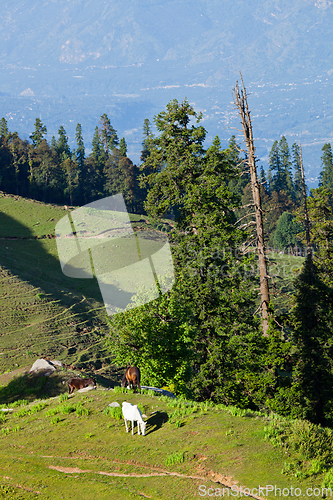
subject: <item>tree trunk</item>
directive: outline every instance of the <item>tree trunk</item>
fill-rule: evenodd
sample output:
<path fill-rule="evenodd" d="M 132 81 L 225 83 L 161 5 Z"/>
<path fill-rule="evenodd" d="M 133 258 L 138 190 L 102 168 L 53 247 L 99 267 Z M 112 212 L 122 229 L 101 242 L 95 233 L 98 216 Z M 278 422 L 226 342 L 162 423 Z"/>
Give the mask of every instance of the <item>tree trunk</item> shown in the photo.
<path fill-rule="evenodd" d="M 263 323 L 263 335 L 267 337 L 268 323 L 268 308 L 270 299 L 269 294 L 269 288 L 267 270 L 267 264 L 265 244 L 264 239 L 263 222 L 260 191 L 260 187 L 257 176 L 255 157 L 255 151 L 250 113 L 248 107 L 246 90 L 244 84 L 243 79 L 241 74 L 242 88 L 240 91 L 237 81 L 236 86 L 233 90 L 234 96 L 234 102 L 240 115 L 248 154 L 248 158 L 247 162 L 249 166 L 253 199 L 255 210 L 257 241 L 257 248 L 259 265 L 260 281 L 261 308 Z"/>

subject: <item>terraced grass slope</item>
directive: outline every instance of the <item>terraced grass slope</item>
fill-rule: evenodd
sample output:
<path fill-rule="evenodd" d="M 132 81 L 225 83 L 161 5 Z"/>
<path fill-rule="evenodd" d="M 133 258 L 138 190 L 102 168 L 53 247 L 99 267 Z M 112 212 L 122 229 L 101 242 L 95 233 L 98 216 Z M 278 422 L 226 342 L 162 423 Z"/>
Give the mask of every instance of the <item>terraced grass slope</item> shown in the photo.
<path fill-rule="evenodd" d="M 38 357 L 58 358 L 68 364 L 72 364 L 78 367 L 101 370 L 108 367 L 111 361 L 103 346 L 105 335 L 108 331 L 105 308 L 96 279 L 76 279 L 67 277 L 62 273 L 58 258 L 55 236 L 55 227 L 57 222 L 68 213 L 68 207 L 50 205 L 17 196 L 0 193 L 0 372 L 31 364 Z M 153 228 L 138 216 L 131 216 L 137 230 Z"/>

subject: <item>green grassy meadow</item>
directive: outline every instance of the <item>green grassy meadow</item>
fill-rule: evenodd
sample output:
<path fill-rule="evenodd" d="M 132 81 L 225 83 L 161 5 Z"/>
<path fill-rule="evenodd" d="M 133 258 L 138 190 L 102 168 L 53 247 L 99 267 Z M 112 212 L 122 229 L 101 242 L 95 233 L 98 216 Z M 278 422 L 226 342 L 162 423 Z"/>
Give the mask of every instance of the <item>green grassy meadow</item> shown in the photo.
<path fill-rule="evenodd" d="M 184 402 L 147 394 L 124 393 L 116 389 L 108 391 L 98 385 L 98 390 L 80 394 L 76 392 L 67 399 L 61 394 L 48 399 L 42 399 L 15 405 L 12 412 L 3 413 L 0 432 L 0 482 L 11 494 L 11 498 L 27 498 L 101 500 L 113 498 L 121 500 L 146 498 L 183 500 L 199 498 L 199 486 L 219 496 L 225 487 L 224 496 L 231 496 L 230 487 L 255 488 L 265 485 L 273 485 L 281 489 L 293 487 L 303 489 L 320 487 L 322 476 L 301 479 L 280 474 L 289 458 L 281 448 L 275 447 L 264 438 L 269 417 L 257 413 L 201 403 Z M 120 404 L 125 400 L 139 405 L 147 424 L 145 436 L 138 436 L 136 426 L 134 434 L 126 433 L 123 420 L 113 417 L 108 410 L 110 403 L 116 401 Z M 260 498 L 273 498 L 274 494 L 263 494 Z"/>

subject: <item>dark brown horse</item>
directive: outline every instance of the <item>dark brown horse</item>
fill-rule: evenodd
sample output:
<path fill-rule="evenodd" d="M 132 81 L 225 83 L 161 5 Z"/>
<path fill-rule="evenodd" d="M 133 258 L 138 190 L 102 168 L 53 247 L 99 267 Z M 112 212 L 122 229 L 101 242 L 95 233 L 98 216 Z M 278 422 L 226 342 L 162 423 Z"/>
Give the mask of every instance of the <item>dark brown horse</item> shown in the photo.
<path fill-rule="evenodd" d="M 84 379 L 80 378 L 71 378 L 68 382 L 68 388 L 69 394 L 72 394 L 75 389 L 79 390 L 88 387 L 88 386 L 93 385 L 96 390 L 96 380 L 92 378 L 88 378 Z"/>
<path fill-rule="evenodd" d="M 129 366 L 126 371 L 122 379 L 121 386 L 121 387 L 125 387 L 127 385 L 134 388 L 134 392 L 135 392 L 137 386 L 139 389 L 141 395 L 141 388 L 140 381 L 141 377 L 140 370 L 138 367 L 134 366 L 131 367 Z"/>

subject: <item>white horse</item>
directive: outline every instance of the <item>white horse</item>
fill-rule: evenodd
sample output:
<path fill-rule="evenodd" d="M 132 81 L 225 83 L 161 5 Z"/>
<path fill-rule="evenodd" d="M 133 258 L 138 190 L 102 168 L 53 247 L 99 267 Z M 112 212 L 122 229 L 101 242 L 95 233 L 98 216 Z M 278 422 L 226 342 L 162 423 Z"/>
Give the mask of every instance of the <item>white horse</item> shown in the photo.
<path fill-rule="evenodd" d="M 123 417 L 125 421 L 126 432 L 130 432 L 127 425 L 127 421 L 131 421 L 132 427 L 132 436 L 134 433 L 134 422 L 137 421 L 138 429 L 138 435 L 140 435 L 140 426 L 141 428 L 142 435 L 145 435 L 146 424 L 147 423 L 143 421 L 142 415 L 137 405 L 131 405 L 133 404 L 127 402 L 123 402 L 122 405 L 122 411 Z"/>

